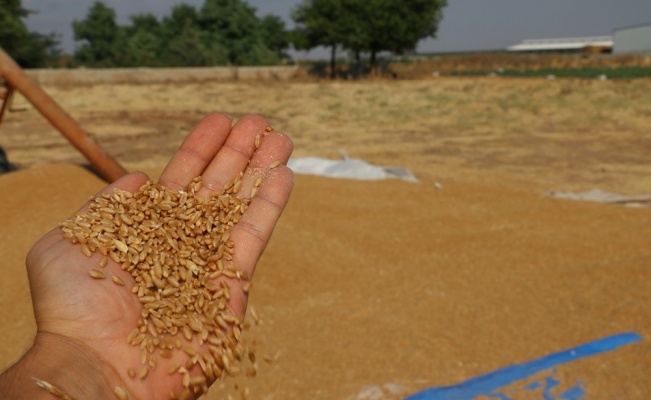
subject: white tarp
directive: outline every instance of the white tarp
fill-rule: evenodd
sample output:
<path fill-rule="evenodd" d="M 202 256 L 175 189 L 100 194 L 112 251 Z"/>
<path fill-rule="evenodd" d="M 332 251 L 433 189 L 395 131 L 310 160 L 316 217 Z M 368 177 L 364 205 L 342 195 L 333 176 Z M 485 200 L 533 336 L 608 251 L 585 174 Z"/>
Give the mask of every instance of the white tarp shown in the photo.
<path fill-rule="evenodd" d="M 651 203 L 651 194 L 639 195 L 621 195 L 623 194 L 605 192 L 600 189 L 593 189 L 579 193 L 565 192 L 550 192 L 545 195 L 550 197 L 575 200 L 588 201 L 592 201 L 604 203 L 634 205 L 641 205 L 645 203 Z"/>
<path fill-rule="evenodd" d="M 340 160 L 332 160 L 323 158 L 315 157 L 293 158 L 289 160 L 288 167 L 298 174 L 306 174 L 323 176 L 335 178 L 370 180 L 376 180 L 396 178 L 405 180 L 416 183 L 419 181 L 411 172 L 404 168 L 396 167 L 376 166 L 359 159 L 351 158 L 345 156 Z"/>

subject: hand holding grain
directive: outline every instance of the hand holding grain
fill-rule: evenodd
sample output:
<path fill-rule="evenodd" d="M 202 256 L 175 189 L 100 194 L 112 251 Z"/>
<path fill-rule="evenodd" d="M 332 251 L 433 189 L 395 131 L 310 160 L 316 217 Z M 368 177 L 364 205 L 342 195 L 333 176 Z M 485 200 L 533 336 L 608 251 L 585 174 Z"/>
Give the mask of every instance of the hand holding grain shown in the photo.
<path fill-rule="evenodd" d="M 12 398 L 34 398 L 55 394 L 62 398 L 156 399 L 197 398 L 214 380 L 234 372 L 233 361 L 248 355 L 238 343 L 247 302 L 247 294 L 256 264 L 289 197 L 293 184 L 293 175 L 285 165 L 292 151 L 292 143 L 286 136 L 271 129 L 261 116 L 247 115 L 234 124 L 225 114 L 215 114 L 206 118 L 188 135 L 155 184 L 143 173 L 132 173 L 110 185 L 92 199 L 73 217 L 38 241 L 28 255 L 27 265 L 38 331 L 34 346 L 18 363 L 0 377 L 0 391 L 15 394 Z"/>

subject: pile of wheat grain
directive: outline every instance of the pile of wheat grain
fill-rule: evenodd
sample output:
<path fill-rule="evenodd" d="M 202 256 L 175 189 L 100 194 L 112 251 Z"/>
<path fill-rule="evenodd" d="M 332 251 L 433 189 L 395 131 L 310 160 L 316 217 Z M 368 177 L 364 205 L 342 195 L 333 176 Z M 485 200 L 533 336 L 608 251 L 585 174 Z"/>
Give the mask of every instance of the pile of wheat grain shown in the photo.
<path fill-rule="evenodd" d="M 81 250 L 87 257 L 98 251 L 102 256 L 97 267 L 88 272 L 93 279 L 104 279 L 108 274 L 103 272 L 110 259 L 133 276 L 134 283 L 124 288 L 137 297 L 142 307 L 137 326 L 124 338 L 132 345 L 141 349 L 141 365 L 129 368 L 127 374 L 133 379 L 145 379 L 161 358 L 171 359 L 177 351 L 185 353 L 189 359 L 184 365 L 176 363 L 168 370 L 171 375 L 180 373 L 184 390 L 179 394 L 170 392 L 169 399 L 185 398 L 204 393 L 211 382 L 223 376 L 243 372 L 250 376 L 256 373 L 255 355 L 241 340 L 242 330 L 246 327 L 241 318 L 231 313 L 227 307 L 231 294 L 231 283 L 238 279 L 247 293 L 250 287 L 249 277 L 233 263 L 234 243 L 230 238 L 231 230 L 251 203 L 253 196 L 262 182 L 261 177 L 256 181 L 250 196 L 237 196 L 242 186 L 242 173 L 220 191 L 205 199 L 195 195 L 202 186 L 201 177 L 197 178 L 183 191 L 170 190 L 150 180 L 135 193 L 118 190 L 93 199 L 88 210 L 78 213 L 61 224 L 64 237 L 74 243 L 81 245 Z M 198 363 L 203 374 L 191 376 L 188 370 Z M 113 273 L 110 278 L 116 285 L 125 286 L 125 281 Z M 122 387 L 115 390 L 117 398 L 125 399 L 129 396 Z M 249 362 L 244 372 L 244 361 Z"/>

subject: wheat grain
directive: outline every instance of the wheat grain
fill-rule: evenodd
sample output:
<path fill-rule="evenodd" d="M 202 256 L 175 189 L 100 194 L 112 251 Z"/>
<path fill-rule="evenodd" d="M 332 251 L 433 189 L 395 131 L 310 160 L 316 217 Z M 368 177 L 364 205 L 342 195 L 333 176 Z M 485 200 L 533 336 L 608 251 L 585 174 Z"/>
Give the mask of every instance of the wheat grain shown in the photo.
<path fill-rule="evenodd" d="M 94 269 L 89 271 L 90 276 L 95 279 L 104 279 L 105 277 L 105 275 L 100 271 Z"/>
<path fill-rule="evenodd" d="M 281 165 L 281 160 L 275 160 L 270 164 L 269 169 L 274 169 Z"/>
<path fill-rule="evenodd" d="M 46 391 L 50 393 L 56 397 L 60 399 L 67 400 L 74 400 L 74 398 L 61 389 L 54 385 L 46 381 L 33 377 L 34 380 L 37 386 Z"/>
<path fill-rule="evenodd" d="M 114 392 L 118 400 L 128 400 L 129 397 L 127 392 L 126 389 L 123 388 L 119 386 L 117 386 L 114 388 Z"/>
<path fill-rule="evenodd" d="M 119 277 L 115 275 L 112 276 L 112 281 L 116 284 L 120 286 L 124 286 L 125 284 L 125 282 Z"/>
<path fill-rule="evenodd" d="M 195 178 L 184 191 L 166 190 L 162 185 L 149 181 L 133 194 L 119 190 L 94 198 L 87 213 L 79 213 L 61 224 L 63 237 L 74 243 L 81 244 L 81 250 L 87 257 L 96 252 L 101 253 L 100 267 L 106 268 L 110 259 L 133 277 L 135 283 L 128 288 L 142 306 L 137 326 L 126 337 L 126 342 L 141 349 L 141 365 L 138 375 L 133 367 L 127 371 L 129 376 L 144 379 L 156 368 L 157 356 L 167 359 L 174 357 L 173 352 L 181 352 L 186 355 L 189 366 L 199 364 L 204 375 L 191 378 L 187 370 L 177 363 L 168 368 L 169 374 L 183 374 L 184 392 L 169 395 L 180 398 L 192 397 L 189 388 L 198 393 L 207 390 L 206 376 L 210 382 L 226 373 L 232 375 L 241 369 L 237 364 L 245 353 L 241 341 L 243 322 L 228 311 L 231 289 L 225 278 L 244 280 L 245 292 L 250 289 L 248 275 L 232 264 L 235 252 L 235 243 L 230 239 L 231 231 L 251 202 L 251 198 L 234 196 L 242 189 L 242 172 L 207 199 L 194 196 L 203 186 L 201 178 Z M 104 279 L 104 273 L 92 269 L 89 274 L 96 279 Z M 116 285 L 125 286 L 124 280 L 113 274 L 111 278 Z M 263 180 L 260 176 L 254 183 L 254 190 L 262 185 Z M 186 340 L 194 346 L 182 345 L 180 339 Z"/>

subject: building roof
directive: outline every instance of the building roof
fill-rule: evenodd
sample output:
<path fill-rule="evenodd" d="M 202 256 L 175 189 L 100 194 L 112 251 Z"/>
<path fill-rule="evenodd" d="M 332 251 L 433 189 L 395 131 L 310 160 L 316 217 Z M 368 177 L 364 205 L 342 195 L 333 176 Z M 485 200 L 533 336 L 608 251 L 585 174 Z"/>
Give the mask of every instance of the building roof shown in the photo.
<path fill-rule="evenodd" d="M 638 24 L 632 25 L 616 28 L 614 30 L 615 34 L 616 33 L 619 31 L 626 31 L 641 28 L 647 27 L 651 26 L 651 23 L 642 23 Z"/>
<path fill-rule="evenodd" d="M 593 37 L 577 37 L 567 38 L 545 39 L 538 39 L 524 40 L 519 44 L 507 47 L 507 51 L 542 51 L 579 50 L 588 46 L 603 47 L 613 47 L 613 36 L 595 36 Z"/>

